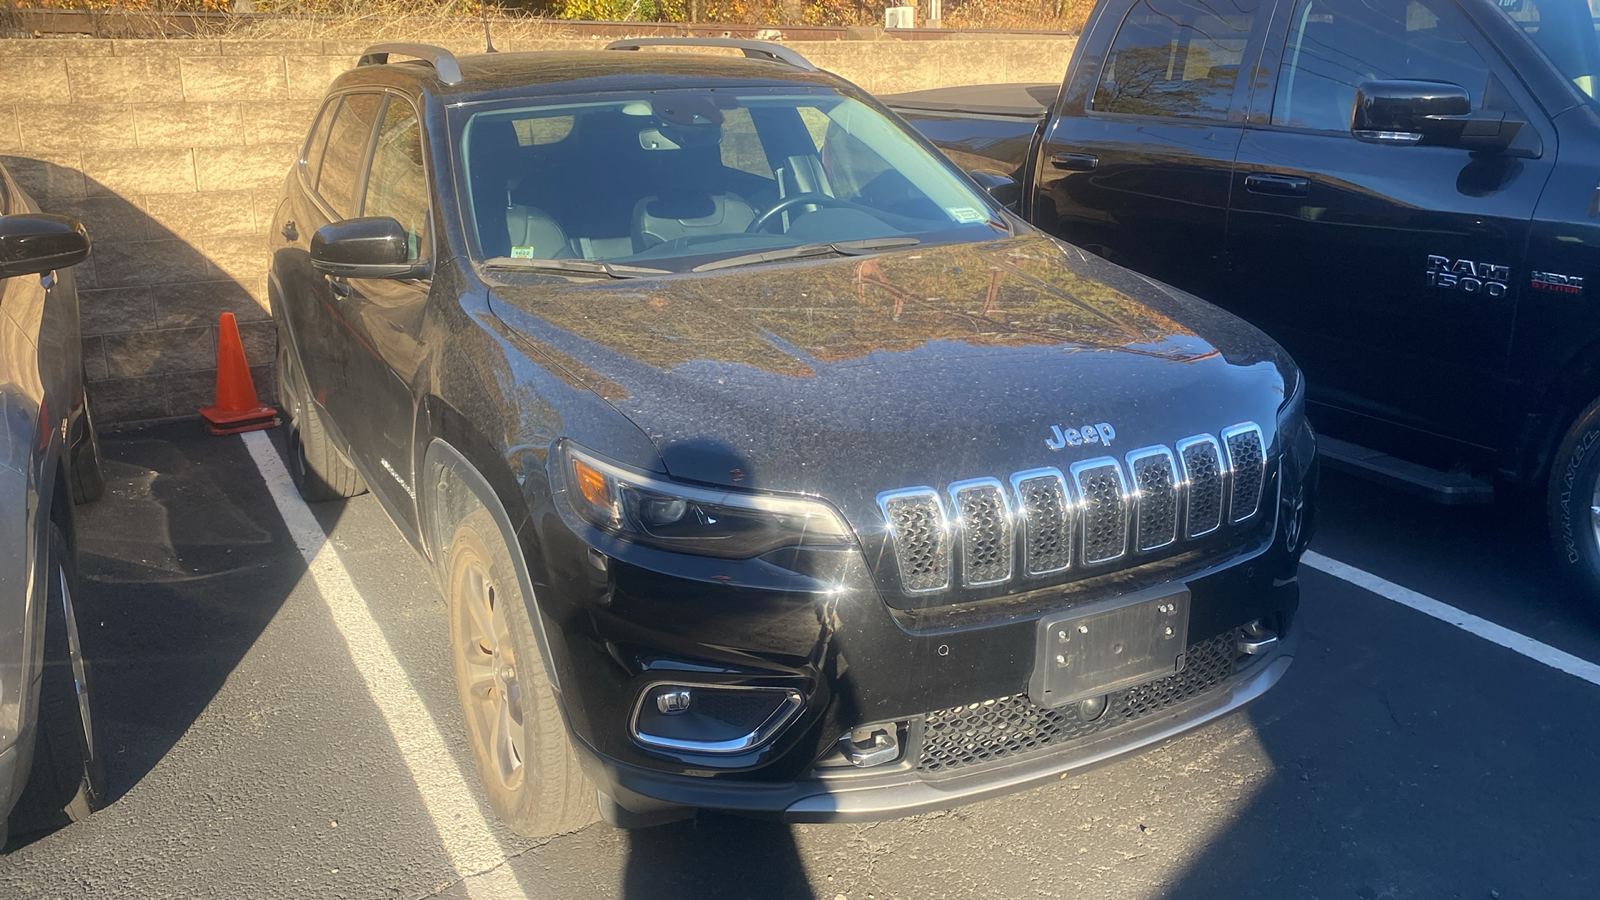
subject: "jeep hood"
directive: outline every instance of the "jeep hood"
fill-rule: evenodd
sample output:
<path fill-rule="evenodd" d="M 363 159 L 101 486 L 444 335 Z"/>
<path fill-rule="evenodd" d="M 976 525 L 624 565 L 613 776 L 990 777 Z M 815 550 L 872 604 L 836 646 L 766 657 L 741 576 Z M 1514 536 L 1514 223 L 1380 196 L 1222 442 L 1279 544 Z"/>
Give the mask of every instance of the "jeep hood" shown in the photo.
<path fill-rule="evenodd" d="M 650 437 L 671 477 L 708 484 L 823 495 L 861 516 L 879 491 L 1057 466 L 1108 454 L 1100 442 L 1052 449 L 1057 430 L 1111 424 L 1111 455 L 1255 420 L 1270 442 L 1292 364 L 1277 346 L 1253 328 L 1197 299 L 1035 233 L 988 243 L 916 248 L 874 256 L 754 266 L 648 280 L 587 282 L 514 274 L 491 283 L 493 309 L 545 364 L 594 391 Z"/>

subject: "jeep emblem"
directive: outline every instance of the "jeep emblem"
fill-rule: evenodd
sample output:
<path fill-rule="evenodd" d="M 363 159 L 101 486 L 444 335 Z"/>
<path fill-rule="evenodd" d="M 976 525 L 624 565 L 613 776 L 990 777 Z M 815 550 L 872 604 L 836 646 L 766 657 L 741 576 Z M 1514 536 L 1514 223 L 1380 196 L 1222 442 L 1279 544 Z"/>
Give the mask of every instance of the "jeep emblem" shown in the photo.
<path fill-rule="evenodd" d="M 1074 447 L 1096 443 L 1109 447 L 1117 434 L 1110 423 L 1102 422 L 1097 424 L 1083 426 L 1076 428 L 1069 427 L 1064 429 L 1056 424 L 1051 426 L 1052 436 L 1046 439 L 1047 446 L 1052 450 L 1061 450 L 1068 446 Z"/>

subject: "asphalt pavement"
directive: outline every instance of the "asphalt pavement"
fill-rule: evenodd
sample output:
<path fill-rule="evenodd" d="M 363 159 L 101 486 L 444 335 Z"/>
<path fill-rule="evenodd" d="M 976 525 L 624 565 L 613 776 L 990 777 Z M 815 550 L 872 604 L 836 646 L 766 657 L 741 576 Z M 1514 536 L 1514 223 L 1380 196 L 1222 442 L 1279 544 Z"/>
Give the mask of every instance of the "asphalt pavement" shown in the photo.
<path fill-rule="evenodd" d="M 213 439 L 186 423 L 106 436 L 108 497 L 80 511 L 83 639 L 95 661 L 113 801 L 89 821 L 10 845 L 0 863 L 0 898 L 153 897 L 302 898 L 1010 898 L 1594 898 L 1600 886 L 1600 686 L 1312 568 L 1302 568 L 1304 632 L 1298 658 L 1281 684 L 1251 708 L 1152 751 L 1035 790 L 948 811 L 870 825 L 791 826 L 705 814 L 692 821 L 625 834 L 601 824 L 539 843 L 501 829 L 478 792 L 455 701 L 443 605 L 426 572 L 372 498 L 302 507 L 256 456 L 281 450 L 281 434 Z M 1315 551 L 1587 661 L 1600 664 L 1600 622 L 1569 598 L 1551 570 L 1537 516 L 1524 501 L 1472 508 L 1445 508 L 1327 471 Z"/>

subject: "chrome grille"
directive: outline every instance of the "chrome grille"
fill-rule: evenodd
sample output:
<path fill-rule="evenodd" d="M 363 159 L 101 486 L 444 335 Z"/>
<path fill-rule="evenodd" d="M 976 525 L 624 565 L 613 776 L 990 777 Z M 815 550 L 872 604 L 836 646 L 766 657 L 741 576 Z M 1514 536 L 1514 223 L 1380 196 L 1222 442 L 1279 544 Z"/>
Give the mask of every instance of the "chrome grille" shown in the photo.
<path fill-rule="evenodd" d="M 1080 501 L 1083 541 L 1083 559 L 1086 566 L 1107 562 L 1120 558 L 1126 551 L 1129 494 L 1121 468 L 1115 459 L 1104 457 L 1073 464 L 1071 471 Z"/>
<path fill-rule="evenodd" d="M 1226 471 L 1216 438 L 1209 435 L 1198 435 L 1179 442 L 1178 449 L 1188 501 L 1185 535 L 1192 540 L 1218 530 L 1222 522 Z"/>
<path fill-rule="evenodd" d="M 950 584 L 950 539 L 948 522 L 938 496 L 930 487 L 902 491 L 889 492 L 878 496 L 879 504 L 888 524 L 902 583 L 906 591 L 914 593 L 944 590 Z"/>
<path fill-rule="evenodd" d="M 1043 575 L 1064 571 L 1070 567 L 1073 555 L 1074 524 L 1071 506 L 1062 474 L 1056 469 L 1042 469 L 1018 473 L 1012 477 L 1013 488 L 1018 500 L 1018 512 L 1021 523 L 1024 552 L 1024 571 L 1029 575 Z"/>
<path fill-rule="evenodd" d="M 968 586 L 981 586 L 1005 582 L 1011 575 L 1013 552 L 1011 514 L 1003 486 L 995 479 L 979 479 L 950 485 L 950 493 L 960 529 L 963 567 L 963 583 Z"/>
<path fill-rule="evenodd" d="M 1213 434 L 1194 435 L 1177 442 L 1174 448 L 1156 445 L 1129 452 L 1123 460 L 1103 456 L 1073 464 L 1066 476 L 1057 468 L 1034 469 L 1011 474 L 1008 485 L 989 477 L 950 484 L 943 494 L 929 486 L 886 492 L 878 496 L 903 589 L 912 595 L 950 589 L 959 555 L 962 587 L 984 587 L 1012 581 L 1018 557 L 1024 578 L 1063 573 L 1076 564 L 1100 565 L 1126 557 L 1130 547 L 1143 554 L 1214 534 L 1224 526 L 1246 522 L 1260 512 L 1266 488 L 1267 444 L 1260 426 L 1245 422 Z"/>
<path fill-rule="evenodd" d="M 1141 551 L 1159 549 L 1175 542 L 1177 538 L 1179 503 L 1176 472 L 1172 452 L 1164 447 L 1157 446 L 1131 452 L 1127 458 L 1137 501 L 1136 510 L 1135 547 Z"/>
<path fill-rule="evenodd" d="M 1233 482 L 1231 492 L 1230 523 L 1239 523 L 1253 516 L 1258 509 L 1264 479 L 1265 455 L 1263 438 L 1259 427 L 1251 422 L 1225 429 L 1222 433 Z"/>

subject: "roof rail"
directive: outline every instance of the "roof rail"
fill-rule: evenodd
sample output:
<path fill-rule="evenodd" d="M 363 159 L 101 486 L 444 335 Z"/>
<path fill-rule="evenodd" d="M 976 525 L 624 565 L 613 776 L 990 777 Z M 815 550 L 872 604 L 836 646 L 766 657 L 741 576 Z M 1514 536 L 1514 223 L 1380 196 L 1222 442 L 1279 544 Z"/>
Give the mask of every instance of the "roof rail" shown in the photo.
<path fill-rule="evenodd" d="M 729 38 L 673 37 L 654 37 L 616 40 L 606 46 L 606 50 L 637 50 L 647 46 L 718 47 L 741 50 L 746 58 L 761 59 L 783 63 L 807 71 L 820 71 L 817 67 L 795 51 L 772 42 Z"/>
<path fill-rule="evenodd" d="M 449 50 L 436 46 L 417 43 L 384 43 L 368 47 L 359 58 L 357 66 L 380 65 L 388 64 L 390 54 L 420 59 L 430 64 L 435 70 L 440 81 L 446 84 L 459 84 L 463 78 L 457 59 Z"/>

